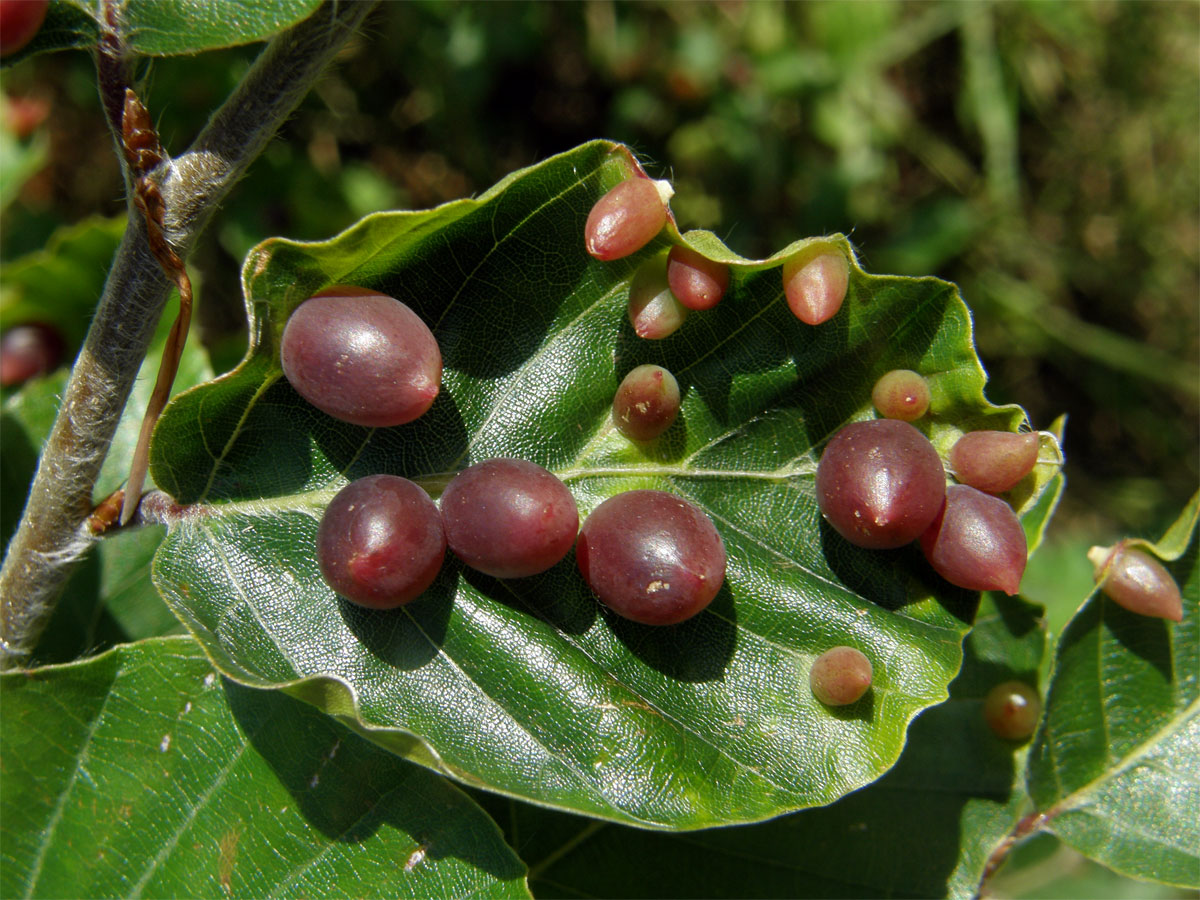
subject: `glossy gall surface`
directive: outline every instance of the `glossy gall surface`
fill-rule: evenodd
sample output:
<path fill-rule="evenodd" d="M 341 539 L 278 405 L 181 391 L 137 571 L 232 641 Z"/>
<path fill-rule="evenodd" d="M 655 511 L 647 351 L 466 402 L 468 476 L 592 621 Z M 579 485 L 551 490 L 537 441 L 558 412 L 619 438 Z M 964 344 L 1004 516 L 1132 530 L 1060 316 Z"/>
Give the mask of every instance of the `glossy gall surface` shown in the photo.
<path fill-rule="evenodd" d="M 631 440 L 642 442 L 653 440 L 669 429 L 676 419 L 680 408 L 680 393 L 677 381 L 671 373 L 661 366 L 646 364 L 631 370 L 622 381 L 614 397 L 612 413 L 615 426 Z"/>
<path fill-rule="evenodd" d="M 1183 616 L 1182 597 L 1178 584 L 1160 561 L 1147 551 L 1126 540 L 1111 548 L 1093 547 L 1087 555 L 1095 567 L 1094 577 L 1101 590 L 1116 603 L 1133 613 L 1180 622 Z"/>
<path fill-rule="evenodd" d="M 576 547 L 578 566 L 587 584 L 602 602 L 620 616 L 646 625 L 672 625 L 693 617 L 709 605 L 724 583 L 726 556 L 723 541 L 708 516 L 694 504 L 671 494 L 655 490 L 634 490 L 613 496 L 597 507 L 583 524 Z"/>
<path fill-rule="evenodd" d="M 886 418 L 910 422 L 920 419 L 927 412 L 930 402 L 930 390 L 927 382 L 919 373 L 906 369 L 897 369 L 885 373 L 875 384 L 872 391 L 872 402 L 877 411 Z"/>
<path fill-rule="evenodd" d="M 452 478 L 441 497 L 440 504 L 449 547 L 467 566 L 498 578 L 520 578 L 544 572 L 560 561 L 574 545 L 578 529 L 578 512 L 574 498 L 562 481 L 541 466 L 521 459 L 497 458 L 475 464 Z"/>
<path fill-rule="evenodd" d="M 995 494 L 1002 493 L 1014 487 L 1032 471 L 1037 461 L 1040 441 L 1037 433 L 1018 433 L 984 430 L 965 433 L 950 450 L 948 460 L 955 477 L 961 482 L 982 491 Z"/>
<path fill-rule="evenodd" d="M 938 513 L 945 495 L 945 477 L 940 458 L 928 439 L 910 424 L 898 420 L 878 419 L 846 425 L 829 441 L 817 466 L 816 491 L 819 508 L 829 524 L 850 543 L 871 549 L 887 549 L 901 546 L 918 538 Z"/>
<path fill-rule="evenodd" d="M 782 274 L 785 297 L 791 311 L 801 321 L 813 326 L 821 324 L 834 317 L 840 309 L 847 294 L 849 279 L 849 266 L 847 258 L 841 252 L 831 251 L 818 254 L 814 257 L 803 254 L 784 262 Z"/>
<path fill-rule="evenodd" d="M 441 352 L 430 329 L 408 306 L 388 296 L 360 287 L 336 286 L 319 292 L 292 312 L 281 339 L 281 362 L 286 379 L 305 400 L 329 415 L 346 422 L 371 427 L 391 427 L 413 421 L 428 411 L 440 389 L 442 370 Z"/>
<path fill-rule="evenodd" d="M 666 275 L 667 259 L 665 255 L 660 255 L 643 263 L 633 277 L 629 293 L 627 315 L 634 332 L 643 339 L 658 340 L 668 337 L 680 328 L 690 311 L 679 302 L 669 288 Z"/>
<path fill-rule="evenodd" d="M 722 299 L 730 284 L 730 266 L 709 259 L 689 247 L 676 245 L 669 251 L 667 267 L 667 280 L 671 291 L 681 304 L 692 310 L 705 310 L 716 306 Z"/>
<path fill-rule="evenodd" d="M 870 661 L 860 650 L 847 646 L 838 646 L 822 653 L 814 662 L 809 675 L 810 688 L 820 702 L 829 706 L 845 706 L 856 702 L 865 694 L 872 684 L 873 670 Z"/>
<path fill-rule="evenodd" d="M 661 231 L 666 221 L 667 207 L 657 183 L 643 176 L 635 176 L 619 183 L 598 200 L 588 215 L 585 225 L 585 247 L 590 255 L 601 261 L 612 261 L 631 255 L 644 247 Z"/>
<path fill-rule="evenodd" d="M 1012 680 L 995 685 L 988 693 L 984 701 L 983 714 L 986 722 L 993 732 L 1003 740 L 1024 741 L 1031 737 L 1036 729 L 1041 713 L 1041 698 L 1033 688 L 1023 682 Z"/>
<path fill-rule="evenodd" d="M 1011 596 L 1018 592 L 1027 561 L 1027 541 L 1019 520 L 1009 505 L 1001 499 L 964 485 L 953 485 L 947 489 L 944 507 L 920 540 L 923 553 L 938 574 L 952 584 L 970 590 L 1000 590 Z"/>
<path fill-rule="evenodd" d="M 324 512 L 317 534 L 317 560 L 326 583 L 346 600 L 371 609 L 390 609 L 413 601 L 433 583 L 443 563 L 446 543 L 440 512 L 425 491 L 411 480 L 389 475 L 376 475 L 358 479 L 339 491 Z"/>

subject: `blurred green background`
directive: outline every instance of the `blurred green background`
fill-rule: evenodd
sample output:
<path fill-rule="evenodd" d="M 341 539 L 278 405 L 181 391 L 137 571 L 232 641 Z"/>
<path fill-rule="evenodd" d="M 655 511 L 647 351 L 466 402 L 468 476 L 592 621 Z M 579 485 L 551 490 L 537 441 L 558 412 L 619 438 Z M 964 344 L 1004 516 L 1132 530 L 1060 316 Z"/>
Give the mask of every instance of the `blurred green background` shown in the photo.
<path fill-rule="evenodd" d="M 1030 598 L 1047 605 L 1055 634 L 1091 587 L 1085 548 L 1128 534 L 1157 538 L 1200 483 L 1200 4 L 1193 2 L 812 2 L 421 2 L 383 3 L 228 200 L 191 262 L 198 287 L 197 337 L 211 348 L 218 372 L 235 364 L 245 348 L 238 268 L 247 249 L 270 235 L 322 240 L 377 208 L 421 208 L 482 191 L 510 171 L 598 136 L 628 142 L 656 176 L 673 178 L 680 227 L 711 229 L 744 256 L 764 256 L 801 236 L 840 231 L 852 237 L 869 271 L 939 276 L 958 283 L 972 311 L 992 402 L 1022 404 L 1041 429 L 1065 411 L 1068 490 L 1023 586 Z M 93 214 L 120 215 L 123 189 L 85 53 L 39 56 L 4 72 L 5 107 L 0 142 L 0 259 L 7 262 L 42 246 L 55 228 Z M 258 53 L 251 47 L 145 64 L 142 91 L 169 152 L 180 153 Z M 1056 888 L 1035 885 L 1012 888 L 1021 896 L 1160 896 L 1148 885 L 1113 881 L 1112 890 L 1075 878 Z M 1058 850 L 1036 853 L 1018 871 L 1038 871 Z"/>

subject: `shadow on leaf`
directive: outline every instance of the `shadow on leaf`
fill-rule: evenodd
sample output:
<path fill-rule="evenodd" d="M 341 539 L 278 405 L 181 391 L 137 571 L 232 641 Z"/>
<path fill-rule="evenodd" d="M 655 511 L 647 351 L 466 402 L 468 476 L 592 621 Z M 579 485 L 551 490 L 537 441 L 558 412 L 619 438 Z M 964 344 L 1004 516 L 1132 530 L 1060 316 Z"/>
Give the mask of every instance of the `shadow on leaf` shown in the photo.
<path fill-rule="evenodd" d="M 874 721 L 876 709 L 875 698 L 875 692 L 872 687 L 856 702 L 841 706 L 829 706 L 823 707 L 827 713 L 837 719 L 859 721 L 869 723 Z"/>
<path fill-rule="evenodd" d="M 404 606 L 389 610 L 377 610 L 365 608 L 338 597 L 338 611 L 348 628 L 369 651 L 388 665 L 405 670 L 419 669 L 437 655 L 443 643 L 457 587 L 459 567 L 449 559 L 431 587 L 415 600 Z"/>
<path fill-rule="evenodd" d="M 544 573 L 524 578 L 501 580 L 463 566 L 463 579 L 482 595 L 506 605 L 524 615 L 531 615 L 564 633 L 572 635 L 585 634 L 593 625 L 597 617 L 597 602 L 588 590 L 576 567 L 575 555 L 573 548 L 564 559 Z"/>
<path fill-rule="evenodd" d="M 604 617 L 612 631 L 633 654 L 650 667 L 678 681 L 701 682 L 721 680 L 733 655 L 737 639 L 736 613 L 729 586 L 725 583 L 708 609 L 679 624 L 666 626 L 651 626 L 629 621 L 605 609 Z"/>
<path fill-rule="evenodd" d="M 465 454 L 468 442 L 467 432 L 456 402 L 449 392 L 443 388 L 429 410 L 416 421 L 391 428 L 376 429 L 365 435 L 365 440 L 347 454 L 345 448 L 321 447 L 333 464 L 351 480 L 375 474 L 390 474 L 411 479 L 423 475 L 448 471 L 455 467 Z"/>
<path fill-rule="evenodd" d="M 525 806 L 491 798 L 480 798 L 499 820 L 518 830 L 522 854 L 532 867 L 531 885 L 536 896 L 677 897 L 757 897 L 971 896 L 992 844 L 1014 824 L 1020 812 L 1012 793 L 1018 745 L 997 739 L 982 717 L 982 686 L 1014 673 L 981 657 L 968 639 L 962 673 L 951 685 L 951 700 L 923 712 L 910 727 L 907 744 L 896 766 L 878 781 L 823 807 L 789 815 L 761 824 L 672 835 L 608 824 L 600 829 L 581 818 Z M 1001 637 L 994 646 L 1003 653 L 1013 646 Z M 857 710 L 851 705 L 842 714 L 854 718 Z M 752 883 L 745 878 L 751 868 L 756 873 Z M 653 867 L 637 863 L 652 858 Z M 597 867 L 596 859 L 612 863 Z"/>
<path fill-rule="evenodd" d="M 424 852 L 424 859 L 458 858 L 503 880 L 521 876 L 522 868 L 517 860 L 503 861 L 483 851 L 471 825 L 483 826 L 487 821 L 471 803 L 443 780 L 383 750 L 355 734 L 306 703 L 276 691 L 248 688 L 224 679 L 223 685 L 230 707 L 240 729 L 293 797 L 306 820 L 327 838 L 344 843 L 361 843 L 385 826 L 405 832 Z"/>

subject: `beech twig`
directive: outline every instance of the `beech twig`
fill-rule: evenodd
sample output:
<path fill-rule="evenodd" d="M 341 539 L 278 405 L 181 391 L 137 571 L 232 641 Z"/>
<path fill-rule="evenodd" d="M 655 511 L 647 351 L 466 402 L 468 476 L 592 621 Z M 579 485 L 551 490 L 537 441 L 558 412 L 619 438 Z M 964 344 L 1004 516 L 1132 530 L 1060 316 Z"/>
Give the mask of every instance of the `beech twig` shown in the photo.
<path fill-rule="evenodd" d="M 1052 816 L 1044 813 L 1033 812 L 1020 819 L 1013 829 L 992 852 L 985 864 L 976 896 L 981 897 L 985 896 L 992 879 L 1001 867 L 1016 844 L 1043 827 Z"/>
<path fill-rule="evenodd" d="M 94 539 L 86 524 L 91 512 L 94 485 L 171 287 L 152 248 L 146 222 L 141 215 L 131 215 L 84 345 L 64 393 L 61 408 L 44 448 L 23 515 L 0 571 L 0 670 L 22 665 L 33 650 L 70 572 Z M 256 158 L 323 69 L 373 7 L 373 1 L 329 0 L 316 13 L 272 40 L 238 86 L 218 110 L 188 152 L 169 163 L 159 186 L 164 207 L 162 233 L 182 260 L 230 188 Z M 102 2 L 105 24 L 96 66 L 101 97 L 113 128 L 119 132 L 129 74 L 117 2 Z"/>

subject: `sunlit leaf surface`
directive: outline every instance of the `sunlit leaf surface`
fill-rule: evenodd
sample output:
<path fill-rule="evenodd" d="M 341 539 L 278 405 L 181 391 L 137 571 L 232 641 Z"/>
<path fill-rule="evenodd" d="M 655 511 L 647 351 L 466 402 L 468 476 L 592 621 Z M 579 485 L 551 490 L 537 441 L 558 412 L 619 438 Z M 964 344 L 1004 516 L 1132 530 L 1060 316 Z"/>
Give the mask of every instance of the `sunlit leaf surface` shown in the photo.
<path fill-rule="evenodd" d="M 125 0 L 111 5 L 119 11 L 119 23 L 125 43 L 136 53 L 149 56 L 167 56 L 193 53 L 263 40 L 310 15 L 320 4 L 321 0 L 273 0 L 269 4 L 256 0 Z M 74 48 L 91 49 L 98 45 L 101 33 L 100 4 L 94 0 L 52 0 L 41 28 L 29 45 L 4 60 L 6 65 L 36 53 Z"/>
<path fill-rule="evenodd" d="M 1140 878 L 1195 888 L 1200 886 L 1200 576 L 1197 572 L 1197 519 L 1200 497 L 1196 496 L 1156 548 L 1180 586 L 1184 601 L 1184 620 L 1179 624 L 1132 614 L 1097 592 L 1069 623 L 1058 648 L 1045 723 L 1030 759 L 1029 788 L 1038 809 L 1047 817 L 1043 826 L 1086 855 L 1122 873 Z"/>
<path fill-rule="evenodd" d="M 1036 673 L 1045 648 L 1045 633 L 1039 609 L 1017 598 L 990 595 L 984 599 L 976 625 L 966 641 L 963 669 L 951 686 L 950 700 L 921 714 L 911 728 L 908 743 L 896 767 L 876 783 L 825 808 L 794 814 L 765 824 L 682 835 L 652 835 L 628 828 L 540 811 L 525 805 L 490 801 L 486 804 L 530 867 L 532 889 L 537 897 L 973 897 L 990 853 L 1016 823 L 1025 801 L 1022 785 L 1025 747 L 995 738 L 982 717 L 983 698 L 994 684 L 1018 677 L 1036 686 Z"/>
<path fill-rule="evenodd" d="M 190 638 L 175 637 L 128 645 L 86 662 L 7 674 L 0 678 L 4 710 L 0 791 L 0 894 L 6 897 L 159 897 L 376 896 L 438 898 L 527 896 L 523 868 L 483 812 L 449 783 L 366 742 L 307 705 L 276 692 L 254 690 L 223 682 Z"/>

